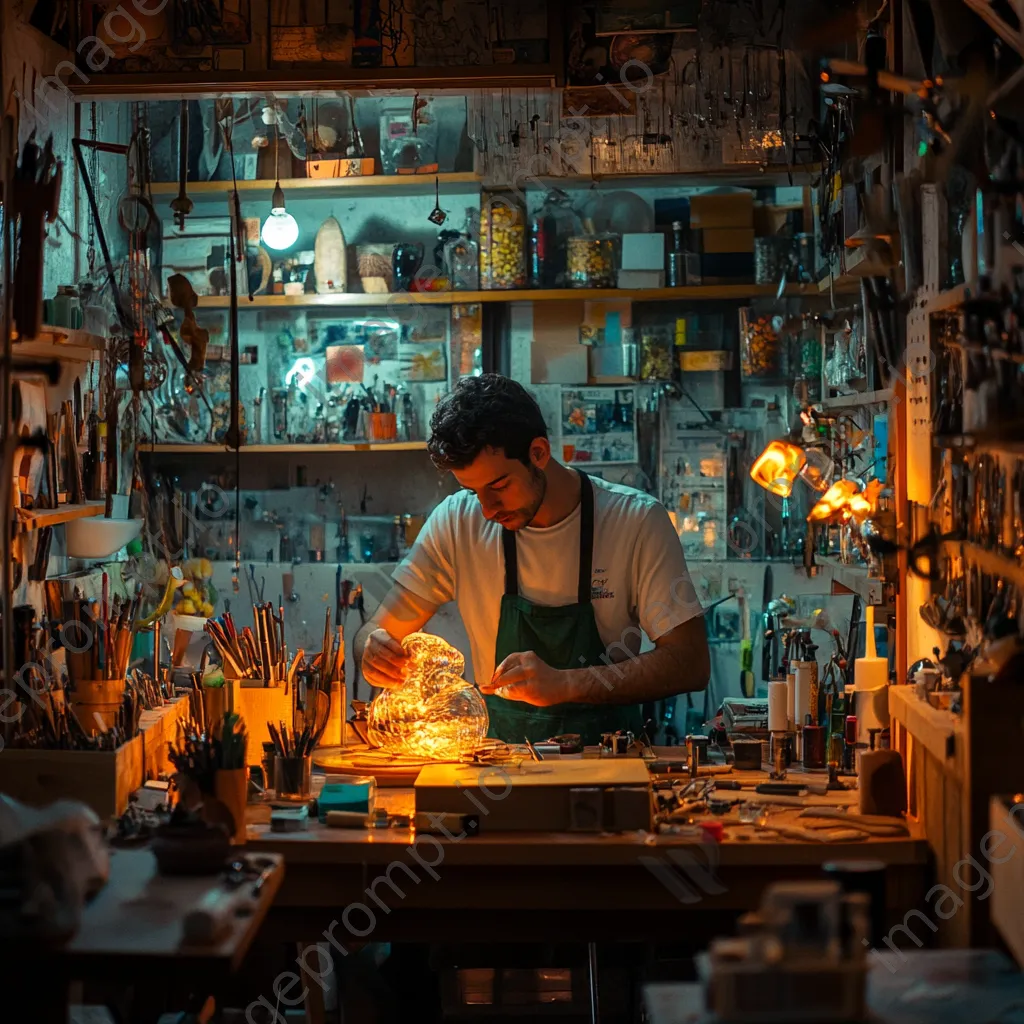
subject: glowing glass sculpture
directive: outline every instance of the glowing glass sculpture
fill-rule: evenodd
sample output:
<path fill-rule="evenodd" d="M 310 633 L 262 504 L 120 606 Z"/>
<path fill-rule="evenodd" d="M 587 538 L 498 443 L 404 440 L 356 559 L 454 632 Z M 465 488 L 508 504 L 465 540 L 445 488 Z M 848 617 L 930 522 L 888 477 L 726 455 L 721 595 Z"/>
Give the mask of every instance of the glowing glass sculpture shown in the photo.
<path fill-rule="evenodd" d="M 769 443 L 750 469 L 750 477 L 762 487 L 774 494 L 788 498 L 792 492 L 794 483 L 807 461 L 805 453 L 799 446 L 775 439 Z"/>
<path fill-rule="evenodd" d="M 439 637 L 423 633 L 412 633 L 401 642 L 409 657 L 404 685 L 383 691 L 373 701 L 368 710 L 368 736 L 370 744 L 388 752 L 438 760 L 459 760 L 472 754 L 486 737 L 489 723 L 485 702 L 476 688 L 461 677 L 466 663 L 461 653 Z"/>

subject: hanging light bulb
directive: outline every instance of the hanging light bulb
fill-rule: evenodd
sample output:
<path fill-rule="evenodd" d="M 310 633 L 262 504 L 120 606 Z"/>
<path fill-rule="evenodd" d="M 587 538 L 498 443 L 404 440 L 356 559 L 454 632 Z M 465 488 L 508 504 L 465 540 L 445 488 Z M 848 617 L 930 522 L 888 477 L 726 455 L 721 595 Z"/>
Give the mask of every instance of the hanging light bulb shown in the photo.
<path fill-rule="evenodd" d="M 281 187 L 279 177 L 279 150 L 280 136 L 275 126 L 275 173 L 277 177 L 271 203 L 271 213 L 264 223 L 261 232 L 261 239 L 268 248 L 275 250 L 284 250 L 295 244 L 299 234 L 298 225 L 294 217 L 286 211 L 283 189 Z"/>
<path fill-rule="evenodd" d="M 261 238 L 264 244 L 269 248 L 276 250 L 283 250 L 291 247 L 297 241 L 299 232 L 297 221 L 285 208 L 283 191 L 278 183 L 274 189 L 271 212 L 262 227 Z"/>

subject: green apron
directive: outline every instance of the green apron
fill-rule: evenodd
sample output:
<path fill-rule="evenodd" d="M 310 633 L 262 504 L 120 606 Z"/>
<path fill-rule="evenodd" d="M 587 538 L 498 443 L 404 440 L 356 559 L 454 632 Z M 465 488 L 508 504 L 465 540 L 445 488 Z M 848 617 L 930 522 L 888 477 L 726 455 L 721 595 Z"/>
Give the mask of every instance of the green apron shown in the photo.
<path fill-rule="evenodd" d="M 578 603 L 556 607 L 537 606 L 519 594 L 516 537 L 513 531 L 503 530 L 502 538 L 505 572 L 505 591 L 502 597 L 495 653 L 496 667 L 510 654 L 532 651 L 554 669 L 578 669 L 593 665 L 605 667 L 606 646 L 598 633 L 592 602 L 592 567 L 595 505 L 593 487 L 587 475 L 581 472 L 581 504 Z M 639 705 L 565 703 L 543 708 L 493 695 L 485 695 L 490 721 L 490 736 L 509 742 L 542 741 L 556 735 L 579 733 L 585 744 L 598 744 L 602 733 L 628 729 L 638 735 L 642 727 L 642 714 Z M 608 678 L 615 683 L 614 672 Z"/>

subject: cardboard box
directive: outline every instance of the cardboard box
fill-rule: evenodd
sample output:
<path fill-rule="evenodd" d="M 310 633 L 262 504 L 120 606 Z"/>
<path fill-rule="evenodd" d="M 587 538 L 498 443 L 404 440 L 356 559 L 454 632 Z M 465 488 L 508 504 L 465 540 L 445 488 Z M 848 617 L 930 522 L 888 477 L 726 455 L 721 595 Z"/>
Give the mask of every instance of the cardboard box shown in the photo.
<path fill-rule="evenodd" d="M 751 191 L 740 190 L 733 192 L 716 192 L 690 197 L 690 227 L 702 229 L 711 228 L 754 228 L 754 197 Z"/>
<path fill-rule="evenodd" d="M 664 235 L 660 233 L 627 233 L 622 236 L 621 271 L 662 271 L 664 267 Z"/>
<path fill-rule="evenodd" d="M 702 230 L 702 252 L 712 254 L 739 253 L 753 253 L 754 249 L 755 235 L 754 228 L 707 228 Z"/>
<path fill-rule="evenodd" d="M 701 255 L 701 266 L 703 283 L 708 284 L 721 283 L 752 282 L 754 278 L 754 253 L 718 253 Z"/>
<path fill-rule="evenodd" d="M 733 352 L 729 350 L 693 350 L 679 352 L 680 369 L 685 372 L 700 372 L 719 371 L 731 369 Z"/>
<path fill-rule="evenodd" d="M 78 751 L 7 748 L 0 755 L 0 792 L 31 806 L 42 807 L 62 798 L 79 800 L 89 806 L 103 819 L 117 817 L 127 808 L 130 797 L 143 783 L 143 741 L 141 734 L 114 751 Z"/>

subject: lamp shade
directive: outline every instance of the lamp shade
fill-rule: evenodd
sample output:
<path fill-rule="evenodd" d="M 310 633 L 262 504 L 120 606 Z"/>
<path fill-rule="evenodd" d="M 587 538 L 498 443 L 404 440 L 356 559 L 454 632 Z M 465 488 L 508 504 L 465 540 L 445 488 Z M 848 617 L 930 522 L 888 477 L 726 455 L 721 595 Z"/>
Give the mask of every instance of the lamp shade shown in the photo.
<path fill-rule="evenodd" d="M 787 498 L 791 495 L 795 480 L 807 461 L 805 451 L 798 446 L 781 440 L 775 440 L 770 442 L 751 467 L 750 475 L 753 480 L 771 493 Z"/>

